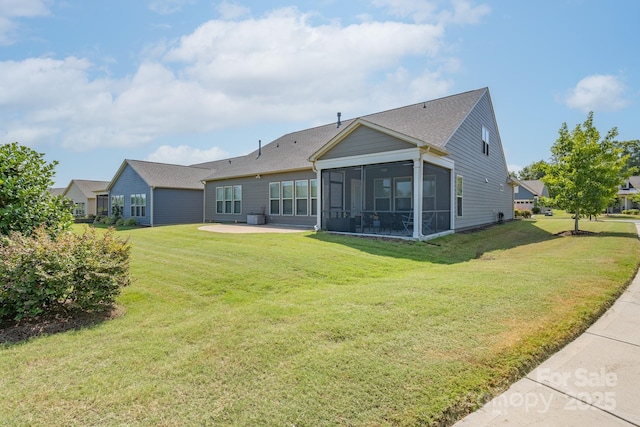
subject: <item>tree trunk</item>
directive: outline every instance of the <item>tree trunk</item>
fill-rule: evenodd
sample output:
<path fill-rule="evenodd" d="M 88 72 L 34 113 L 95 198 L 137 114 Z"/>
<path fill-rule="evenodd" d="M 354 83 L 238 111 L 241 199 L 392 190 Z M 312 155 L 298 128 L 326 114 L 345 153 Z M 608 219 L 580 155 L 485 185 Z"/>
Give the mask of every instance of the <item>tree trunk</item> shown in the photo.
<path fill-rule="evenodd" d="M 580 209 L 578 208 L 576 208 L 575 216 L 575 220 L 574 231 L 577 232 L 579 231 L 579 215 Z"/>

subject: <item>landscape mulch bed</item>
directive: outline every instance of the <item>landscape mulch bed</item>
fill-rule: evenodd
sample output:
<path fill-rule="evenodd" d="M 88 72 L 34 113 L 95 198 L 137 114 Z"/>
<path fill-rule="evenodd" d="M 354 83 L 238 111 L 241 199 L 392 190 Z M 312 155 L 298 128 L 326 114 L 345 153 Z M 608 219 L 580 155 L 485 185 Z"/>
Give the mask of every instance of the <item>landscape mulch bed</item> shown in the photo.
<path fill-rule="evenodd" d="M 31 338 L 85 328 L 122 316 L 124 313 L 124 308 L 120 307 L 114 307 L 104 311 L 88 313 L 81 313 L 70 316 L 65 316 L 59 315 L 46 318 L 38 318 L 18 321 L 8 320 L 0 322 L 0 344 L 13 344 L 29 340 Z"/>

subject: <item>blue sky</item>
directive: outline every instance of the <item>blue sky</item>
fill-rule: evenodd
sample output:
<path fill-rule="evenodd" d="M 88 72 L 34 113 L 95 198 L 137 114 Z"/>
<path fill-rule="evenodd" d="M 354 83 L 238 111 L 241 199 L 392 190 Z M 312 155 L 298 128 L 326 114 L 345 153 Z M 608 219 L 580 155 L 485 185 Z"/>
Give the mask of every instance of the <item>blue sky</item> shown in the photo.
<path fill-rule="evenodd" d="M 71 179 L 111 180 L 124 158 L 183 164 L 190 164 L 245 154 L 284 134 L 335 121 L 338 110 L 344 119 L 489 86 L 508 165 L 513 171 L 541 159 L 547 160 L 563 121 L 571 128 L 585 120 L 589 111 L 595 111 L 595 123 L 602 135 L 617 126 L 620 140 L 640 139 L 640 53 L 638 21 L 640 2 L 633 0 L 551 0 L 525 1 L 503 0 L 365 0 L 269 1 L 135 0 L 0 0 L 0 143 L 17 141 L 45 154 L 48 160 L 58 160 L 56 186 L 65 187 Z"/>

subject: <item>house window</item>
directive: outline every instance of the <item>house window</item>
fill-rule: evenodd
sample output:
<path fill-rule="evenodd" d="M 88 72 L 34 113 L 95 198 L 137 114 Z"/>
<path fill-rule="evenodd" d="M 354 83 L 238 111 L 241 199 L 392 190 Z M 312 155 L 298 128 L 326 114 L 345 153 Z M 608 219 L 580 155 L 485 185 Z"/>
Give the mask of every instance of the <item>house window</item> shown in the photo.
<path fill-rule="evenodd" d="M 308 180 L 296 180 L 295 183 L 295 193 L 296 215 L 308 216 Z"/>
<path fill-rule="evenodd" d="M 394 207 L 396 211 L 410 211 L 412 207 L 412 181 L 411 177 L 395 177 L 394 180 Z"/>
<path fill-rule="evenodd" d="M 113 195 L 111 201 L 112 199 L 112 215 L 118 217 L 122 216 L 124 212 L 124 195 Z"/>
<path fill-rule="evenodd" d="M 216 187 L 216 213 L 221 214 L 240 214 L 242 211 L 242 186 L 238 185 L 234 186 Z"/>
<path fill-rule="evenodd" d="M 391 178 L 379 178 L 374 180 L 374 205 L 376 211 L 391 211 Z"/>
<path fill-rule="evenodd" d="M 130 197 L 130 217 L 146 217 L 146 194 L 131 194 Z"/>
<path fill-rule="evenodd" d="M 242 212 L 242 186 L 240 185 L 235 185 L 237 186 L 233 186 L 233 213 L 236 214 L 241 214 Z"/>
<path fill-rule="evenodd" d="M 457 174 L 456 179 L 456 214 L 458 217 L 462 217 L 463 213 L 463 177 Z"/>
<path fill-rule="evenodd" d="M 216 190 L 216 213 L 221 214 L 225 213 L 224 212 L 224 187 L 217 187 Z"/>
<path fill-rule="evenodd" d="M 310 192 L 311 210 L 311 214 L 315 216 L 316 214 L 317 216 L 317 206 L 318 192 L 317 179 L 311 179 L 310 182 Z"/>
<path fill-rule="evenodd" d="M 269 184 L 270 213 L 270 215 L 280 215 L 280 182 L 273 182 Z"/>
<path fill-rule="evenodd" d="M 282 183 L 282 215 L 293 215 L 293 198 L 294 194 L 293 185 L 293 181 L 286 181 Z"/>
<path fill-rule="evenodd" d="M 489 131 L 486 127 L 482 126 L 482 145 L 483 153 L 487 156 L 489 156 L 489 142 L 490 136 Z"/>
<path fill-rule="evenodd" d="M 514 194 L 518 194 L 519 192 L 519 186 L 515 186 L 514 189 Z"/>
<path fill-rule="evenodd" d="M 76 203 L 74 206 L 74 216 L 78 217 L 80 216 L 84 216 L 85 214 L 85 203 L 81 202 L 80 203 Z"/>

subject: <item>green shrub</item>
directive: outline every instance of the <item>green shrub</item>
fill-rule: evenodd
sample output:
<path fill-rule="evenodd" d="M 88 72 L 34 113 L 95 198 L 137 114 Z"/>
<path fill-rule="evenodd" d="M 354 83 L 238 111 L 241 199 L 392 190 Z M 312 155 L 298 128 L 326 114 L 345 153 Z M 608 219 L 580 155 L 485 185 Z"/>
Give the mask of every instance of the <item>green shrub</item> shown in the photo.
<path fill-rule="evenodd" d="M 126 220 L 125 219 L 124 224 L 126 226 L 133 226 L 137 225 L 137 222 L 135 218 L 130 218 Z"/>
<path fill-rule="evenodd" d="M 519 218 L 521 215 L 521 213 L 519 209 L 514 209 L 514 218 Z"/>
<path fill-rule="evenodd" d="M 104 218 L 103 216 L 102 222 L 103 224 L 108 226 L 113 225 L 115 221 L 113 216 L 106 216 Z"/>
<path fill-rule="evenodd" d="M 539 214 L 541 211 L 540 207 L 536 206 L 534 206 L 531 211 L 534 214 Z"/>
<path fill-rule="evenodd" d="M 532 214 L 533 213 L 529 210 L 525 209 L 520 212 L 520 215 L 525 218 L 530 218 Z"/>
<path fill-rule="evenodd" d="M 114 237 L 114 230 L 109 230 L 103 234 L 97 234 L 94 228 L 87 228 L 83 234 L 63 233 L 54 239 L 49 235 L 44 227 L 40 227 L 30 236 L 15 232 L 0 240 L 0 319 L 11 318 L 17 320 L 45 315 L 83 311 L 101 310 L 113 305 L 122 287 L 130 284 L 129 271 L 130 242 Z"/>
<path fill-rule="evenodd" d="M 124 218 L 120 218 L 116 220 L 115 225 L 118 226 L 123 226 L 125 224 L 125 220 Z"/>

